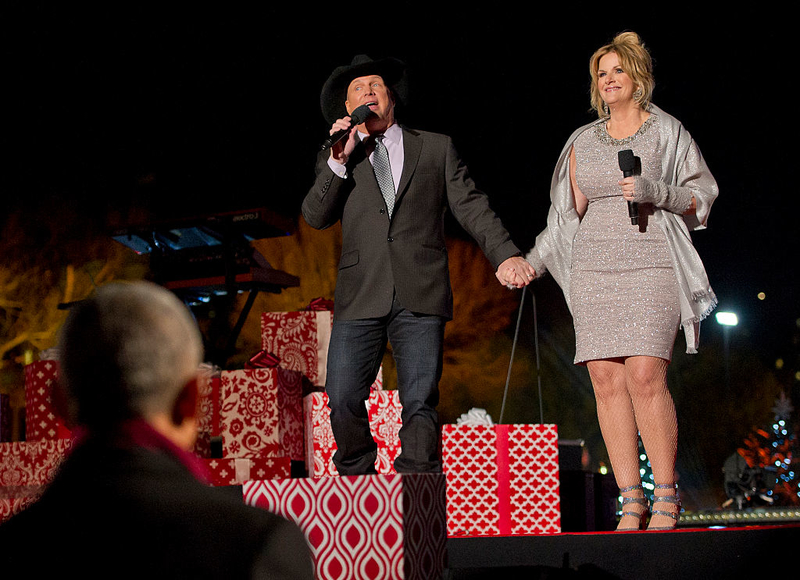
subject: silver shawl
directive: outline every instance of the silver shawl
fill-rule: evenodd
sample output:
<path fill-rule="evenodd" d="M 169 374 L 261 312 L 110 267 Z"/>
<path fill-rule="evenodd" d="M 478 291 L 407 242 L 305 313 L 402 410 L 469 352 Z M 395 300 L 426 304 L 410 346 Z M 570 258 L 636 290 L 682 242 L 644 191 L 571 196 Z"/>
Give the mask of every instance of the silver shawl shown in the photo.
<path fill-rule="evenodd" d="M 691 240 L 690 231 L 705 229 L 711 207 L 718 194 L 718 187 L 704 160 L 696 143 L 679 121 L 652 104 L 649 112 L 658 116 L 661 142 L 664 151 L 661 180 L 671 188 L 688 188 L 695 197 L 697 209 L 695 214 L 681 216 L 655 207 L 652 219 L 664 230 L 679 288 L 681 325 L 684 330 L 688 353 L 693 354 L 698 351 L 700 322 L 712 312 L 718 302 L 710 285 L 702 262 Z M 569 138 L 560 155 L 552 177 L 550 192 L 551 202 L 545 229 L 537 236 L 535 245 L 525 257 L 536 270 L 538 278 L 548 270 L 561 288 L 570 309 L 570 279 L 573 242 L 580 224 L 580 219 L 575 208 L 569 175 L 569 160 L 571 148 L 578 134 L 606 120 L 600 119 L 576 130 Z"/>

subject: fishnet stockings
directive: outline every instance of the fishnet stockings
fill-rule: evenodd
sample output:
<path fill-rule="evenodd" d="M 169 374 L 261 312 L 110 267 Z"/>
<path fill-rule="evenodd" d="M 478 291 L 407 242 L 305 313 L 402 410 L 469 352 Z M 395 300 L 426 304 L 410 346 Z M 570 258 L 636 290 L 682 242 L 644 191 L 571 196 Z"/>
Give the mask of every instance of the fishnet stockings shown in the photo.
<path fill-rule="evenodd" d="M 677 420 L 673 401 L 667 387 L 666 374 L 668 361 L 653 357 L 638 356 L 619 359 L 591 361 L 587 364 L 597 401 L 598 420 L 618 487 L 622 489 L 640 484 L 638 441 L 639 434 L 651 464 L 655 484 L 671 484 L 676 481 L 675 466 L 677 443 Z M 676 521 L 665 515 L 653 515 L 650 527 L 673 527 Z M 631 529 L 639 526 L 632 516 L 622 516 L 618 529 Z M 662 511 L 677 512 L 678 506 L 659 501 L 657 509 Z M 636 489 L 622 493 L 623 497 L 642 497 L 642 491 Z M 656 488 L 656 496 L 675 495 L 675 490 Z M 645 507 L 632 503 L 625 511 L 643 512 Z"/>

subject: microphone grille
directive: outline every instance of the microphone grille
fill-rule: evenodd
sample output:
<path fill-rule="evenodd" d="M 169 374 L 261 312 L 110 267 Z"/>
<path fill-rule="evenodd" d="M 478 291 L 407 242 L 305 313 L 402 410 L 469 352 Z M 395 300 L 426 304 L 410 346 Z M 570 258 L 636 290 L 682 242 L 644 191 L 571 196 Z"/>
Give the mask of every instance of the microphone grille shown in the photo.
<path fill-rule="evenodd" d="M 361 105 L 352 111 L 350 115 L 352 125 L 359 125 L 363 123 L 367 118 L 373 114 L 372 110 L 370 109 L 368 105 Z"/>
<path fill-rule="evenodd" d="M 624 172 L 627 171 L 631 171 L 635 170 L 636 166 L 636 162 L 635 157 L 632 150 L 627 149 L 625 150 L 620 150 L 618 153 L 618 160 L 620 169 Z"/>

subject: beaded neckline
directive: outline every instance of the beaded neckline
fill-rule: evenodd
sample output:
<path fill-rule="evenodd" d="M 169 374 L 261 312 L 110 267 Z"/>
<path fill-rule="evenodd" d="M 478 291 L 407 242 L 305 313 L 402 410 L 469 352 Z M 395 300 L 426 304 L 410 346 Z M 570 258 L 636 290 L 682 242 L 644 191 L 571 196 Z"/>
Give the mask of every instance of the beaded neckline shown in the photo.
<path fill-rule="evenodd" d="M 615 139 L 608 134 L 605 122 L 597 124 L 595 127 L 595 132 L 599 140 L 605 144 L 614 145 L 625 145 L 635 140 L 639 136 L 645 133 L 656 121 L 656 115 L 651 113 L 647 120 L 643 123 L 635 133 L 622 139 Z"/>

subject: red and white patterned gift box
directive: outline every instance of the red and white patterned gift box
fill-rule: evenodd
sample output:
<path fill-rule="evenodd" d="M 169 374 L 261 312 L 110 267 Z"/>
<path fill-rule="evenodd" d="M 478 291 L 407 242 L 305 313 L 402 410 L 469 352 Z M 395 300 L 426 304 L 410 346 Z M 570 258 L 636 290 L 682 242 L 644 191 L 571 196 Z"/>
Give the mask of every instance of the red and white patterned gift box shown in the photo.
<path fill-rule="evenodd" d="M 333 463 L 332 459 L 337 447 L 330 424 L 330 411 L 327 394 L 320 392 L 308 394 L 304 399 L 304 406 L 306 437 L 306 466 L 309 477 L 338 476 L 338 471 Z M 402 407 L 396 390 L 388 391 L 372 391 L 367 402 L 371 433 L 378 446 L 378 453 L 375 465 L 379 474 L 395 474 L 394 463 L 401 450 L 399 431 L 402 425 Z"/>
<path fill-rule="evenodd" d="M 557 425 L 540 425 L 444 425 L 442 429 L 442 451 L 443 467 L 447 480 L 447 530 L 449 536 L 521 535 L 560 533 L 560 506 Z"/>
<path fill-rule="evenodd" d="M 50 482 L 57 468 L 72 447 L 73 441 L 68 438 L 48 441 L 0 443 L 0 522 L 19 512 L 36 499 L 44 485 Z"/>
<path fill-rule="evenodd" d="M 318 387 L 324 387 L 326 378 L 327 355 L 330 341 L 333 312 L 328 310 L 309 310 L 290 312 L 266 312 L 261 315 L 262 351 L 275 355 L 280 361 L 279 365 L 283 368 L 297 370 L 307 377 L 311 384 Z M 381 390 L 383 386 L 382 370 L 380 370 L 372 386 L 372 390 Z"/>
<path fill-rule="evenodd" d="M 58 377 L 58 362 L 54 360 L 41 360 L 28 364 L 25 368 L 26 428 L 26 441 L 33 441 L 69 438 L 71 434 L 64 421 L 56 412 L 53 400 L 53 389 Z"/>
<path fill-rule="evenodd" d="M 200 458 L 211 458 L 211 439 L 220 435 L 220 407 L 221 403 L 220 386 L 221 380 L 219 376 L 214 376 L 206 381 L 200 381 L 200 389 L 198 395 L 198 435 L 192 451 Z"/>
<path fill-rule="evenodd" d="M 261 368 L 220 372 L 220 394 L 221 398 L 220 425 L 224 457 L 239 458 L 284 457 L 304 462 L 302 392 L 302 375 L 296 371 L 280 368 Z"/>
<path fill-rule="evenodd" d="M 291 477 L 291 460 L 287 457 L 270 457 L 257 459 L 245 458 L 215 458 L 202 460 L 208 472 L 209 483 L 214 486 L 227 486 L 240 485 L 247 481 L 256 480 L 283 479 Z"/>
<path fill-rule="evenodd" d="M 278 357 L 281 367 L 298 371 L 305 375 L 314 386 L 325 386 L 327 353 L 330 337 L 333 313 L 329 311 L 298 311 L 296 312 L 266 312 L 261 314 L 261 327 L 262 349 Z"/>
<path fill-rule="evenodd" d="M 442 577 L 446 559 L 445 478 L 442 474 L 395 475 L 352 476 L 316 479 L 310 478 L 247 482 L 243 486 L 244 502 L 283 516 L 297 523 L 302 529 L 311 548 L 317 578 L 329 580 L 378 579 L 425 580 Z"/>

